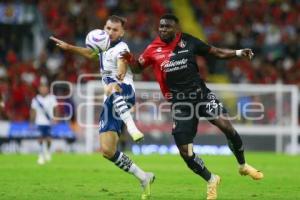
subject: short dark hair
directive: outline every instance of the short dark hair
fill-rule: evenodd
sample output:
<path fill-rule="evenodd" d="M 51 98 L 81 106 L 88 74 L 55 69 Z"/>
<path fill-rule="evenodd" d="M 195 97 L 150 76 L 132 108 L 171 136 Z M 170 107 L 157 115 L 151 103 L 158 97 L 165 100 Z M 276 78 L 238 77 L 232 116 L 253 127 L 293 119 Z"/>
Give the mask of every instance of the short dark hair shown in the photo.
<path fill-rule="evenodd" d="M 127 19 L 126 18 L 115 15 L 111 15 L 107 20 L 109 20 L 113 22 L 120 22 L 122 26 L 123 27 L 124 27 L 127 21 Z"/>
<path fill-rule="evenodd" d="M 166 15 L 165 13 L 162 17 L 161 15 L 160 21 L 162 19 L 173 20 L 177 25 L 179 22 L 179 20 L 174 14 L 168 13 Z"/>

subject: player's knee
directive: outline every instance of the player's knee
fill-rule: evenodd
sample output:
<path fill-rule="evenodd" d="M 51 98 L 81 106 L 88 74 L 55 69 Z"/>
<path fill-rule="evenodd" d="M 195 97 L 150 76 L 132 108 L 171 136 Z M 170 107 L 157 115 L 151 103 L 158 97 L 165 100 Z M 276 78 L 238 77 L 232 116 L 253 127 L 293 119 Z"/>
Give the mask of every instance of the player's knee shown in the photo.
<path fill-rule="evenodd" d="M 225 124 L 222 130 L 223 130 L 223 132 L 227 135 L 234 135 L 236 131 L 235 130 L 232 126 L 231 124 Z"/>
<path fill-rule="evenodd" d="M 104 91 L 105 95 L 109 96 L 110 95 L 112 94 L 112 87 L 113 86 L 109 85 L 104 87 Z"/>
<path fill-rule="evenodd" d="M 188 150 L 186 149 L 179 149 L 180 155 L 184 160 L 188 159 L 189 157 Z"/>
<path fill-rule="evenodd" d="M 102 147 L 101 145 L 100 151 L 102 155 L 102 156 L 108 159 L 112 158 L 114 156 L 115 152 L 113 149 L 107 146 L 103 145 Z"/>
<path fill-rule="evenodd" d="M 218 120 L 215 125 L 219 128 L 227 135 L 235 134 L 235 130 L 232 125 L 230 121 L 224 120 Z"/>

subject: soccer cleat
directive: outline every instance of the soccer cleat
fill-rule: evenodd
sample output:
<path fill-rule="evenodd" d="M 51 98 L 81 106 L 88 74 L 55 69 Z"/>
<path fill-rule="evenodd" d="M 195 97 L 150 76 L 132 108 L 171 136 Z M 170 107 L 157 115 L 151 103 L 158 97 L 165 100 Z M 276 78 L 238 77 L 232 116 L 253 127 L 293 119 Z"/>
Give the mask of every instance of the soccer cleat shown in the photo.
<path fill-rule="evenodd" d="M 150 173 L 146 173 L 146 180 L 141 182 L 141 184 L 143 188 L 143 192 L 141 196 L 141 200 L 146 200 L 150 199 L 151 193 L 151 184 L 154 182 L 155 178 L 154 174 L 149 172 Z"/>
<path fill-rule="evenodd" d="M 39 155 L 37 163 L 40 165 L 44 165 L 45 164 L 45 160 L 43 156 L 44 155 Z"/>
<path fill-rule="evenodd" d="M 135 132 L 130 134 L 134 142 L 141 142 L 144 138 L 144 134 L 140 132 Z"/>
<path fill-rule="evenodd" d="M 217 188 L 221 181 L 221 179 L 218 175 L 214 175 L 215 177 L 215 179 L 211 182 L 207 184 L 207 200 L 213 200 L 217 199 Z"/>
<path fill-rule="evenodd" d="M 245 175 L 249 175 L 252 179 L 257 180 L 259 180 L 263 178 L 264 176 L 262 172 L 247 164 L 243 165 L 245 166 L 239 168 L 239 171 L 240 175 L 247 176 Z"/>

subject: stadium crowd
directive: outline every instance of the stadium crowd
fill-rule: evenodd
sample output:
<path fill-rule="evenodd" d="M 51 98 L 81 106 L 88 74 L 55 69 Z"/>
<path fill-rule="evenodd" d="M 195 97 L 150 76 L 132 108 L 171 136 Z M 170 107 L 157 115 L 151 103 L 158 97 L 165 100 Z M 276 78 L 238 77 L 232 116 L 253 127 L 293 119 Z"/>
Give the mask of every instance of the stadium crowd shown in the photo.
<path fill-rule="evenodd" d="M 31 99 L 36 93 L 36 89 L 42 76 L 50 82 L 57 80 L 67 80 L 75 84 L 79 75 L 85 73 L 98 73 L 98 66 L 86 60 L 60 51 L 48 38 L 51 34 L 77 45 L 84 45 L 85 36 L 88 31 L 95 28 L 102 28 L 106 18 L 113 13 L 127 17 L 127 33 L 125 37 L 132 51 L 138 55 L 144 48 L 156 35 L 156 23 L 161 15 L 172 10 L 170 1 L 146 0 L 97 0 L 93 1 L 73 0 L 62 1 L 40 0 L 10 1 L 6 0 L 0 3 L 0 84 L 1 100 L 4 104 L 3 110 L 0 114 L 0 119 L 10 119 L 14 121 L 28 120 Z M 282 1 L 274 1 L 260 0 L 255 3 L 251 1 L 229 0 L 190 0 L 198 21 L 202 26 L 207 38 L 207 42 L 214 45 L 231 48 L 243 48 L 248 47 L 254 50 L 255 56 L 252 62 L 240 59 L 235 59 L 228 61 L 215 61 L 209 58 L 199 60 L 203 76 L 207 79 L 207 74 L 226 74 L 232 83 L 269 83 L 300 84 L 300 2 L 296 0 Z M 27 37 L 27 41 L 34 41 L 31 30 L 13 21 L 18 14 L 19 7 L 27 11 L 27 24 L 38 23 L 33 18 L 39 18 L 42 26 L 42 34 L 45 44 L 40 53 L 36 55 L 28 53 L 24 54 L 21 50 L 24 45 L 20 32 Z M 137 80 L 151 81 L 154 77 L 147 72 L 140 76 L 137 76 Z M 27 45 L 26 51 L 32 52 L 34 47 Z M 20 26 L 24 29 L 15 29 L 14 26 Z"/>

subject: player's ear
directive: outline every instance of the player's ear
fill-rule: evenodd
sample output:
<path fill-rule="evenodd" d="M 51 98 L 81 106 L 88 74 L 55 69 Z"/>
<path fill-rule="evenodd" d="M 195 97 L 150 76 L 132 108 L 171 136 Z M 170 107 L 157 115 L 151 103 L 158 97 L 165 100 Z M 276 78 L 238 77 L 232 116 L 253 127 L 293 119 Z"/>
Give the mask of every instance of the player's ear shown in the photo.
<path fill-rule="evenodd" d="M 123 37 L 125 33 L 125 30 L 123 28 L 121 31 L 121 37 Z"/>

